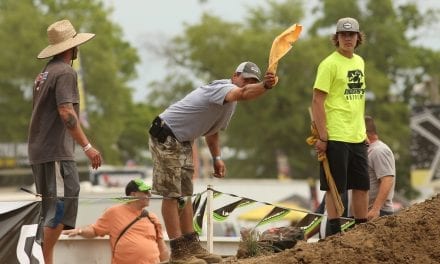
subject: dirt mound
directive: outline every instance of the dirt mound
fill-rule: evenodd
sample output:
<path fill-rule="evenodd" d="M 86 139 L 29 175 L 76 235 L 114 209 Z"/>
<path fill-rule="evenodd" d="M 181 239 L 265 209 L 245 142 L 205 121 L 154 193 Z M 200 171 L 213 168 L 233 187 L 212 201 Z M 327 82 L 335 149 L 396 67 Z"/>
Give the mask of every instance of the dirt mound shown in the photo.
<path fill-rule="evenodd" d="M 437 196 L 403 210 L 396 215 L 383 217 L 374 220 L 357 226 L 351 230 L 340 235 L 336 235 L 316 243 L 298 242 L 294 248 L 274 255 L 241 260 L 233 262 L 244 264 L 268 264 L 299 263 L 303 264 L 310 263 L 342 263 L 346 264 L 355 263 L 422 263 L 426 264 L 433 263 L 440 263 L 440 193 Z"/>

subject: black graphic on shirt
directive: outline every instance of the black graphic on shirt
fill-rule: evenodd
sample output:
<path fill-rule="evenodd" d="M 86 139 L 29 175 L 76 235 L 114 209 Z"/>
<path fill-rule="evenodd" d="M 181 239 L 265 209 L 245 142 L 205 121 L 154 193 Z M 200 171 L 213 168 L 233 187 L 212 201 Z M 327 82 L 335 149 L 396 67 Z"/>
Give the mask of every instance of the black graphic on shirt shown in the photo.
<path fill-rule="evenodd" d="M 362 88 L 364 83 L 364 75 L 362 71 L 360 70 L 354 70 L 352 71 L 348 71 L 347 74 L 347 79 L 348 89 L 345 90 L 344 95 L 345 96 L 347 100 L 360 100 L 364 99 L 365 89 Z"/>

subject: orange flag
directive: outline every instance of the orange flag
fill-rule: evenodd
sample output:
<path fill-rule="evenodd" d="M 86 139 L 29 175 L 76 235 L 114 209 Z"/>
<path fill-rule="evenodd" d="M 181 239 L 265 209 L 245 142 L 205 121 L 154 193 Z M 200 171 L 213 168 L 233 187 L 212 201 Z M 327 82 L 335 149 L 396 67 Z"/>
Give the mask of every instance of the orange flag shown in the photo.
<path fill-rule="evenodd" d="M 298 24 L 294 24 L 291 26 L 275 38 L 272 45 L 269 57 L 269 64 L 268 71 L 276 73 L 278 62 L 291 48 L 293 43 L 297 40 L 302 30 L 302 25 Z"/>

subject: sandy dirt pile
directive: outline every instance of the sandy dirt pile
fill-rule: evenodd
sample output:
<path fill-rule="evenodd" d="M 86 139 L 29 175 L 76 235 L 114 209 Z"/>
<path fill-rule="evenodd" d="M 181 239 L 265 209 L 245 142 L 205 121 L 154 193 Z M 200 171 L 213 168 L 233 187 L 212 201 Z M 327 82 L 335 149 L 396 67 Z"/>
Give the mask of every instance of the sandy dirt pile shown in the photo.
<path fill-rule="evenodd" d="M 355 263 L 409 263 L 413 264 L 418 263 L 428 264 L 433 263 L 440 263 L 440 193 L 432 198 L 403 210 L 395 215 L 378 218 L 365 224 L 359 225 L 349 231 L 342 234 L 333 236 L 315 243 L 309 243 L 301 241 L 292 249 L 268 256 L 252 258 L 228 262 L 230 263 L 255 264 L 312 263 L 342 263 L 346 264 Z"/>

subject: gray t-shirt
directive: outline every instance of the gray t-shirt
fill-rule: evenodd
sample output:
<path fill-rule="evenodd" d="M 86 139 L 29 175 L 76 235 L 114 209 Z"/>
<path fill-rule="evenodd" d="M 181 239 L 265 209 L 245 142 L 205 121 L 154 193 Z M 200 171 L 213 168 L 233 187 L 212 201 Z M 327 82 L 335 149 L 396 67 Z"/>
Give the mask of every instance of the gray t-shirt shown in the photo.
<path fill-rule="evenodd" d="M 217 133 L 218 131 L 226 129 L 235 110 L 237 102 L 225 102 L 225 95 L 236 86 L 230 82 L 232 81 L 227 79 L 217 80 L 202 86 L 194 90 L 179 101 L 168 107 L 164 112 L 159 115 L 171 129 L 176 137 L 180 142 L 191 141 L 201 136 L 208 136 Z"/>
<path fill-rule="evenodd" d="M 392 200 L 394 195 L 395 179 L 396 172 L 395 167 L 395 161 L 394 156 L 391 150 L 384 142 L 378 140 L 370 144 L 368 148 L 368 154 L 369 168 L 368 170 L 370 179 L 369 202 L 369 207 L 371 207 L 378 193 L 379 189 L 379 179 L 385 176 L 393 176 L 394 180 L 392 188 L 381 210 L 387 212 L 393 212 L 393 205 Z"/>
<path fill-rule="evenodd" d="M 74 141 L 67 129 L 58 112 L 57 106 L 64 103 L 72 103 L 78 115 L 79 110 L 79 94 L 77 86 L 77 75 L 70 65 L 58 60 L 51 60 L 43 71 L 37 77 L 33 89 L 33 109 L 29 128 L 28 145 L 28 151 L 30 164 L 36 164 L 61 160 L 74 160 Z"/>

